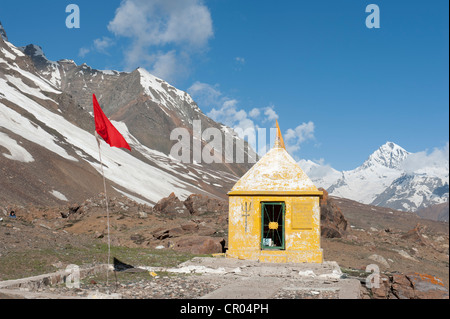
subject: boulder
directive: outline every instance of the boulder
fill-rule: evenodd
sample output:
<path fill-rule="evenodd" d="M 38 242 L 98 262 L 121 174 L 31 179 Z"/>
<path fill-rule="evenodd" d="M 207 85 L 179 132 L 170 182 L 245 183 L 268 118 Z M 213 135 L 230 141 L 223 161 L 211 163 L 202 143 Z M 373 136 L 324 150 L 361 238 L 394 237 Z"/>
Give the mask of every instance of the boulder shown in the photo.
<path fill-rule="evenodd" d="M 207 214 L 215 214 L 224 215 L 228 214 L 228 202 L 223 200 L 210 198 L 204 195 L 197 194 L 193 194 L 188 197 L 184 203 L 188 210 L 190 211 L 191 215 L 197 216 Z"/>
<path fill-rule="evenodd" d="M 81 207 L 81 205 L 73 204 L 75 205 L 71 205 L 68 207 L 69 213 L 70 214 L 74 214 L 78 213 Z"/>
<path fill-rule="evenodd" d="M 372 294 L 372 298 L 375 299 L 388 299 L 390 295 L 390 280 L 388 276 L 381 274 L 379 279 L 380 279 L 379 285 L 371 288 Z"/>
<path fill-rule="evenodd" d="M 188 217 L 190 216 L 190 212 L 186 207 L 182 201 L 178 199 L 178 197 L 173 193 L 172 193 L 167 197 L 162 199 L 154 206 L 154 210 L 161 213 L 175 217 Z"/>
<path fill-rule="evenodd" d="M 97 239 L 99 239 L 104 238 L 104 234 L 103 232 L 95 231 L 93 237 Z"/>
<path fill-rule="evenodd" d="M 444 285 L 443 281 L 437 277 L 425 274 L 413 273 L 405 274 L 398 273 L 387 276 L 383 274 L 381 276 L 382 281 L 380 287 L 373 287 L 370 289 L 372 298 L 375 299 L 449 299 L 449 294 L 448 290 Z"/>
<path fill-rule="evenodd" d="M 395 297 L 399 299 L 414 299 L 414 288 L 413 286 L 406 275 L 402 274 L 394 274 L 391 278 L 391 290 Z"/>
<path fill-rule="evenodd" d="M 199 229 L 199 225 L 196 223 L 192 222 L 188 222 L 187 224 L 181 225 L 181 227 L 184 231 L 189 232 L 194 232 L 198 230 Z"/>
<path fill-rule="evenodd" d="M 173 192 L 170 196 L 162 199 L 154 206 L 153 211 L 161 213 L 174 217 L 184 217 L 199 216 L 206 217 L 210 216 L 220 221 L 226 220 L 228 213 L 228 202 L 223 200 L 212 198 L 204 195 L 196 194 L 190 195 L 183 203 Z"/>
<path fill-rule="evenodd" d="M 326 238 L 341 238 L 345 233 L 347 229 L 348 223 L 338 206 L 330 200 L 328 196 L 328 192 L 322 188 L 318 189 L 323 191 L 324 195 L 320 202 L 321 212 L 321 235 Z"/>
<path fill-rule="evenodd" d="M 194 254 L 210 254 L 221 253 L 223 252 L 223 248 L 225 244 L 225 240 L 222 238 L 203 236 L 199 236 L 193 235 L 195 236 L 186 236 L 177 240 L 174 245 L 173 249 L 177 251 L 188 252 Z"/>
<path fill-rule="evenodd" d="M 179 237 L 193 233 L 197 233 L 199 228 L 199 227 L 196 223 L 192 222 L 188 222 L 188 223 L 182 225 L 178 227 L 174 227 L 169 229 L 167 228 L 159 228 L 152 232 L 152 236 L 156 239 L 159 240 L 163 240 L 167 238 L 172 238 Z"/>
<path fill-rule="evenodd" d="M 425 229 L 424 227 L 419 224 L 417 224 L 415 228 L 402 235 L 401 238 L 408 241 L 408 242 L 417 244 L 423 246 L 425 246 L 430 245 L 423 235 L 422 234 Z"/>
<path fill-rule="evenodd" d="M 170 230 L 168 229 L 158 228 L 158 229 L 152 232 L 152 236 L 156 239 L 159 240 L 163 240 L 167 238 L 170 238 Z"/>
<path fill-rule="evenodd" d="M 414 273 L 412 274 L 408 274 L 407 276 L 412 285 L 414 289 L 414 295 L 415 299 L 449 299 L 449 294 L 448 289 L 446 289 L 442 280 L 434 276 L 429 275 L 425 274 Z"/>

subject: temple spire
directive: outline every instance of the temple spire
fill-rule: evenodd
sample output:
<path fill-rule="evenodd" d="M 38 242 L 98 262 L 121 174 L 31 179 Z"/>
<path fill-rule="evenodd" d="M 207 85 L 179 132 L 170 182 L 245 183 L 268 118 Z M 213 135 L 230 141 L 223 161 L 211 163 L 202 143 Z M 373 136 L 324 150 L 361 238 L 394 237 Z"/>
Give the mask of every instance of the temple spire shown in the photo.
<path fill-rule="evenodd" d="M 279 125 L 277 120 L 276 119 L 277 133 L 277 134 L 275 142 L 274 148 L 284 148 L 285 150 L 285 146 L 284 142 Z"/>

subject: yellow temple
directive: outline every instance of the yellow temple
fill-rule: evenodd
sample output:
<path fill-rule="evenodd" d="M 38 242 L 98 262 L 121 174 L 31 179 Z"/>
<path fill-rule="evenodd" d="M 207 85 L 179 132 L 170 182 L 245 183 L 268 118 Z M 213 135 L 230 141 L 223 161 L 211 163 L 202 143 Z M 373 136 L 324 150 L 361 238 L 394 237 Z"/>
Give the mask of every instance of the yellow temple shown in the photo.
<path fill-rule="evenodd" d="M 282 136 L 277 121 L 277 137 L 274 147 L 257 162 L 235 185 L 229 193 L 229 224 L 228 247 L 225 257 L 253 260 L 264 262 L 323 263 L 323 253 L 320 242 L 320 209 L 319 202 L 324 193 L 316 188 L 312 182 L 286 150 Z"/>

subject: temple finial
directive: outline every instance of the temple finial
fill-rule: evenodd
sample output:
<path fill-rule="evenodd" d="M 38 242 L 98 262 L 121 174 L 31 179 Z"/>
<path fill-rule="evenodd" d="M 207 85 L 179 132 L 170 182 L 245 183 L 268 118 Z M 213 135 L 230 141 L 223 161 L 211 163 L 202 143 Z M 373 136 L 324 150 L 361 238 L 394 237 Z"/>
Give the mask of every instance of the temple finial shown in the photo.
<path fill-rule="evenodd" d="M 277 120 L 276 119 L 277 133 L 277 134 L 274 147 L 277 148 L 284 148 L 285 150 L 285 146 L 284 142 L 279 125 Z"/>

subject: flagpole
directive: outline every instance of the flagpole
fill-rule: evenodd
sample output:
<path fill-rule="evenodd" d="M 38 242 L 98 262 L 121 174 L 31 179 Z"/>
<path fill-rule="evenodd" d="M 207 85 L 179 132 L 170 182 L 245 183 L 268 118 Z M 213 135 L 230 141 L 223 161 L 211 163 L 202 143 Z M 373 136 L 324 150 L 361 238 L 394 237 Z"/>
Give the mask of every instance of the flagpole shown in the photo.
<path fill-rule="evenodd" d="M 99 157 L 101 166 L 101 170 L 103 178 L 103 182 L 105 197 L 106 204 L 107 218 L 107 231 L 108 251 L 108 259 L 107 280 L 107 287 L 109 283 L 109 274 L 110 258 L 111 252 L 110 254 L 111 249 L 110 244 L 110 225 L 109 210 L 109 206 L 106 187 L 106 181 L 103 168 L 103 165 L 101 153 L 101 143 L 100 138 L 97 132 L 95 132 L 95 134 L 97 141 L 99 152 Z"/>
<path fill-rule="evenodd" d="M 99 151 L 99 155 L 103 180 L 104 190 L 106 203 L 107 217 L 108 243 L 108 259 L 107 282 L 107 286 L 109 283 L 109 268 L 111 264 L 110 260 L 111 256 L 110 228 L 109 206 L 106 187 L 106 181 L 103 168 L 103 164 L 101 154 L 101 145 L 100 136 L 107 143 L 112 147 L 125 148 L 131 151 L 131 149 L 129 145 L 120 133 L 112 124 L 106 116 L 102 110 L 96 98 L 95 94 L 93 94 L 93 104 L 95 124 L 96 129 L 95 134 L 97 140 Z"/>

